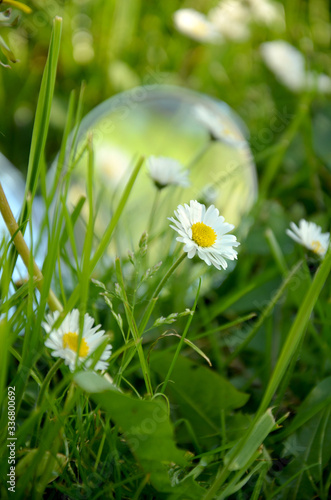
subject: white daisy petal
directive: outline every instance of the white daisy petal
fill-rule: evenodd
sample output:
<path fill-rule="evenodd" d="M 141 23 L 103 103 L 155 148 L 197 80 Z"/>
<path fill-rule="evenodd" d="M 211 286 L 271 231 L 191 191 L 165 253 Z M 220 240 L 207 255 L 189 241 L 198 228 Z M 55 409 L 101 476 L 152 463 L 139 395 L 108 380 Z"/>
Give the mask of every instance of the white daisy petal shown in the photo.
<path fill-rule="evenodd" d="M 195 40 L 202 42 L 217 43 L 223 39 L 216 27 L 202 14 L 194 9 L 186 8 L 177 10 L 174 14 L 174 24 L 177 30 Z"/>
<path fill-rule="evenodd" d="M 76 358 L 78 349 L 79 329 L 79 312 L 76 308 L 65 317 L 60 326 L 56 329 L 52 328 L 59 315 L 59 311 L 46 315 L 46 320 L 42 325 L 49 337 L 45 340 L 45 346 L 52 349 L 52 357 L 62 357 L 65 363 L 71 371 L 74 371 L 76 366 Z M 79 350 L 78 364 L 84 364 L 84 368 L 88 368 L 94 361 L 92 353 L 106 340 L 105 331 L 100 329 L 101 325 L 94 326 L 94 319 L 87 314 L 84 317 L 83 333 Z M 109 359 L 111 352 L 111 346 L 107 345 L 93 369 L 98 370 L 105 370 L 109 364 L 105 361 Z"/>
<path fill-rule="evenodd" d="M 289 229 L 287 229 L 286 232 L 287 235 L 291 237 L 294 241 L 300 244 L 302 244 L 302 239 L 295 233 Z"/>
<path fill-rule="evenodd" d="M 321 227 L 312 222 L 309 222 L 303 219 L 299 220 L 299 227 L 292 222 L 290 224 L 291 229 L 286 229 L 286 234 L 292 239 L 303 246 L 312 251 L 320 257 L 323 258 L 325 255 L 330 243 L 330 232 L 322 233 Z"/>
<path fill-rule="evenodd" d="M 189 205 L 179 206 L 174 213 L 178 220 L 171 218 L 168 219 L 175 224 L 169 224 L 180 236 L 175 239 L 184 244 L 184 250 L 187 254 L 188 258 L 193 258 L 197 253 L 200 259 L 204 261 L 208 266 L 213 265 L 218 269 L 227 269 L 227 263 L 225 259 L 233 260 L 237 258 L 237 252 L 232 248 L 240 245 L 235 236 L 226 234 L 235 227 L 224 221 L 224 217 L 219 215 L 219 210 L 212 205 L 206 210 L 205 205 L 201 204 L 195 200 L 191 200 Z"/>

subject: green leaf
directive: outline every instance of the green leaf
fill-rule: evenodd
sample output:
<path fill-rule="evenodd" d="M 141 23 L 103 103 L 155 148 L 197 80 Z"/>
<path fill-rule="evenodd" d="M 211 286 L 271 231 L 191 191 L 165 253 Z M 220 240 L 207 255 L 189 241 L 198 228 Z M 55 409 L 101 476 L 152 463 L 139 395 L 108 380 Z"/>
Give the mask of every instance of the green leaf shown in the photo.
<path fill-rule="evenodd" d="M 0 35 L 0 46 L 2 51 L 7 58 L 8 59 L 12 62 L 17 62 L 17 60 L 15 56 L 10 48 L 3 38 Z"/>
<path fill-rule="evenodd" d="M 53 23 L 53 27 L 48 55 L 42 79 L 38 100 L 33 130 L 29 160 L 24 201 L 20 218 L 20 222 L 24 221 L 27 215 L 26 206 L 26 201 L 30 195 L 33 200 L 37 187 L 41 166 L 44 159 L 44 153 L 50 118 L 51 108 L 55 85 L 57 65 L 59 55 L 62 26 L 62 18 L 55 17 Z"/>
<path fill-rule="evenodd" d="M 63 471 L 68 460 L 66 456 L 62 454 L 57 453 L 55 458 L 52 463 L 52 467 L 48 474 L 47 483 L 54 481 Z M 33 450 L 29 450 L 19 462 L 16 468 L 16 472 L 17 476 L 21 476 L 26 473 L 34 457 L 38 450 L 34 448 Z M 50 453 L 47 451 L 39 462 L 35 472 L 35 478 L 41 478 L 45 473 L 47 464 L 50 458 Z"/>
<path fill-rule="evenodd" d="M 331 410 L 329 406 L 318 413 L 299 429 L 285 440 L 284 447 L 283 456 L 289 457 L 293 457 L 293 459 L 282 473 L 279 479 L 282 484 L 292 477 L 296 476 L 295 480 L 291 482 L 282 490 L 283 498 L 291 498 L 291 500 L 309 500 L 314 497 L 317 498 L 328 498 L 319 491 L 315 489 L 323 486 L 323 472 L 330 462 L 331 454 Z M 315 488 L 312 486 L 315 482 Z"/>
<path fill-rule="evenodd" d="M 228 469 L 229 470 L 238 470 L 246 467 L 255 452 L 256 452 L 270 432 L 275 429 L 276 423 L 270 409 L 269 408 L 260 418 L 251 429 L 244 445 L 240 447 L 241 442 L 239 440 L 238 444 L 231 449 L 224 458 L 224 462 Z"/>
<path fill-rule="evenodd" d="M 179 355 L 166 390 L 170 395 L 171 401 L 177 405 L 177 410 L 178 414 L 190 422 L 197 436 L 203 440 L 203 444 L 208 445 L 210 440 L 206 436 L 220 432 L 220 416 L 222 410 L 231 410 L 242 406 L 247 402 L 249 395 L 240 392 L 229 382 L 215 372 L 202 365 L 197 364 Z M 151 361 L 151 369 L 158 374 L 161 378 L 165 378 L 172 359 L 172 354 L 164 354 L 164 356 Z"/>
<path fill-rule="evenodd" d="M 331 377 L 328 377 L 315 386 L 304 401 L 299 408 L 295 417 L 288 428 L 283 432 L 279 436 L 279 440 L 295 431 L 318 413 L 323 409 L 331 404 L 331 395 L 330 391 L 331 385 Z"/>
<path fill-rule="evenodd" d="M 157 490 L 163 493 L 172 493 L 171 498 L 200 499 L 204 490 L 191 480 L 175 482 L 170 480 L 169 469 L 175 465 L 183 467 L 188 465 L 183 451 L 177 448 L 174 441 L 172 424 L 169 419 L 167 407 L 163 399 L 145 400 L 134 398 L 120 392 L 117 388 L 95 373 L 87 372 L 80 372 L 74 376 L 74 380 L 83 389 L 91 394 L 92 398 L 118 426 L 123 433 L 122 437 L 127 443 L 131 451 L 146 474 L 150 474 L 150 481 Z"/>

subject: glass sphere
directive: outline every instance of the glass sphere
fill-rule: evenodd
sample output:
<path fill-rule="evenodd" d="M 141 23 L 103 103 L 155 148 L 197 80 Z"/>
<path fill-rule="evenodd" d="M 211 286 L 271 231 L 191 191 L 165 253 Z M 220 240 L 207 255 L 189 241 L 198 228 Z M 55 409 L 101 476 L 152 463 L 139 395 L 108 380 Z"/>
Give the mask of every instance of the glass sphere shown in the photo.
<path fill-rule="evenodd" d="M 249 211 L 257 196 L 257 184 L 255 167 L 246 137 L 247 133 L 244 125 L 227 104 L 205 95 L 179 87 L 154 85 L 136 88 L 113 97 L 99 105 L 83 119 L 78 131 L 77 154 L 83 149 L 88 137 L 92 138 L 94 154 L 94 197 L 97 208 L 95 223 L 96 238 L 102 236 L 117 206 L 125 185 L 139 157 L 143 156 L 146 160 L 134 185 L 116 233 L 120 235 L 110 248 L 110 253 L 122 254 L 136 244 L 143 231 L 151 229 L 153 235 L 169 224 L 166 218 L 172 216 L 177 206 L 195 199 L 207 205 L 214 204 L 227 221 L 237 226 L 245 213 Z M 159 191 L 150 176 L 146 165 L 150 156 L 163 157 L 178 161 L 189 173 L 190 187 L 170 185 Z M 81 196 L 86 196 L 87 152 L 73 169 L 73 180 L 69 190 L 68 203 L 74 208 Z M 88 209 L 86 203 L 81 214 L 87 218 Z M 148 227 L 153 218 L 153 228 Z"/>

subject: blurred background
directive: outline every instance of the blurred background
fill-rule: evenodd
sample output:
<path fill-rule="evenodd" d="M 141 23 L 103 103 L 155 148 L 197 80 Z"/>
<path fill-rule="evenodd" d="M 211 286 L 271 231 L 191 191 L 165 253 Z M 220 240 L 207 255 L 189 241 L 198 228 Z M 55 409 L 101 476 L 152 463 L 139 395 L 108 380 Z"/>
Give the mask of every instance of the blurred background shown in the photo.
<path fill-rule="evenodd" d="M 276 183 L 270 187 L 275 198 L 280 197 L 286 209 L 294 211 L 293 218 L 322 209 L 326 193 L 330 190 L 330 176 L 331 154 L 329 137 L 331 132 L 331 107 L 329 102 L 331 57 L 330 50 L 330 4 L 324 0 L 263 1 L 264 10 L 258 9 L 256 1 L 216 0 L 202 0 L 155 2 L 144 2 L 140 0 L 57 0 L 32 0 L 26 3 L 33 9 L 30 15 L 13 9 L 12 19 L 19 18 L 13 27 L 1 25 L 1 35 L 19 62 L 9 62 L 10 68 L 0 67 L 0 150 L 24 175 L 27 167 L 35 109 L 50 38 L 53 17 L 57 15 L 63 17 L 63 32 L 56 86 L 46 150 L 46 162 L 50 166 L 59 149 L 65 121 L 70 92 L 74 89 L 78 91 L 83 80 L 86 84 L 84 103 L 84 115 L 100 103 L 113 95 L 140 85 L 172 84 L 199 91 L 226 102 L 239 114 L 250 132 L 249 142 L 260 176 L 266 163 L 280 144 L 282 136 L 307 100 L 306 89 L 295 82 L 286 82 L 297 69 L 290 59 L 287 66 L 288 76 L 279 77 L 268 65 L 261 49 L 263 43 L 281 39 L 295 46 L 303 55 L 306 69 L 325 78 L 323 90 L 309 93 L 306 114 L 308 119 L 292 138 Z M 180 9 L 193 9 L 213 22 L 222 34 L 220 41 L 209 37 L 185 21 L 174 21 L 174 14 Z M 305 197 L 305 206 L 300 208 L 296 202 L 301 197 Z M 281 51 L 275 61 L 285 59 Z M 233 15 L 226 27 L 226 16 Z M 3 55 L 2 62 L 9 63 Z M 294 195 L 293 184 L 297 190 Z"/>

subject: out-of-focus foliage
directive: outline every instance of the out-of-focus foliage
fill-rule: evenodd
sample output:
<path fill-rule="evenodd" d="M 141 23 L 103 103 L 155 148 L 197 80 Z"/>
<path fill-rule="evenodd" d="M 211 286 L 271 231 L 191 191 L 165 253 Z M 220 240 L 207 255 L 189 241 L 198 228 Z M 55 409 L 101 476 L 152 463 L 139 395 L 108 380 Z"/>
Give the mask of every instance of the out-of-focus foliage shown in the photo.
<path fill-rule="evenodd" d="M 261 43 L 278 38 L 284 38 L 302 49 L 312 67 L 326 73 L 331 66 L 329 49 L 330 30 L 328 23 L 329 14 L 325 2 L 300 2 L 300 8 L 296 9 L 293 1 L 286 6 L 286 32 L 279 32 L 271 26 L 253 25 L 249 40 L 238 43 L 230 41 L 215 45 L 200 43 L 190 39 L 177 31 L 173 23 L 173 14 L 178 8 L 189 7 L 206 13 L 217 4 L 214 0 L 183 2 L 175 0 L 164 2 L 143 2 L 139 0 L 80 1 L 46 0 L 34 0 L 29 3 L 32 9 L 32 14 L 21 14 L 17 28 L 4 28 L 4 35 L 19 62 L 9 71 L 0 71 L 0 107 L 6 111 L 1 118 L 1 151 L 17 166 L 25 172 L 27 163 L 27 155 L 40 80 L 45 61 L 53 16 L 63 16 L 63 33 L 55 100 L 51 120 L 51 132 L 48 143 L 51 158 L 58 151 L 61 132 L 64 124 L 69 92 L 74 88 L 78 88 L 82 80 L 86 80 L 85 113 L 113 94 L 143 84 L 176 84 L 202 91 L 225 101 L 237 110 L 249 127 L 253 149 L 258 153 L 272 145 L 277 137 L 287 126 L 297 103 L 292 94 L 278 83 L 262 62 L 259 47 Z"/>

